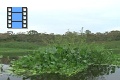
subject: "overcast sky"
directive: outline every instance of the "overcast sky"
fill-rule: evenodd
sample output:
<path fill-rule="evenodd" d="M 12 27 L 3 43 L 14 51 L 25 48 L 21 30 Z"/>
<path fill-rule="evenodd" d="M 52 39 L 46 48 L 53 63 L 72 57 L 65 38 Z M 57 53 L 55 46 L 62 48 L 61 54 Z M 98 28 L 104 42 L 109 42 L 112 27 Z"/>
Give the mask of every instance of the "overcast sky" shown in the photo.
<path fill-rule="evenodd" d="M 114 30 L 120 30 L 120 0 L 0 0 L 0 33 L 9 31 L 18 32 L 25 32 L 31 30 L 36 30 L 39 32 L 55 33 L 60 34 L 64 33 L 69 30 L 79 32 L 83 26 L 85 31 L 87 29 L 95 33 L 96 32 L 102 32 Z M 8 29 L 7 26 L 7 7 L 28 7 L 28 29 Z"/>

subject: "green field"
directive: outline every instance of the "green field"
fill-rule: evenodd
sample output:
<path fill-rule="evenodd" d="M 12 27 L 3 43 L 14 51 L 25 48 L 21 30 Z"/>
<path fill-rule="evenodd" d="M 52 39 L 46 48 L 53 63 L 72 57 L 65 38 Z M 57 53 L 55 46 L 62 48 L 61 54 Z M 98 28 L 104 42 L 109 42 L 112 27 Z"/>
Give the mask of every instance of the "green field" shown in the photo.
<path fill-rule="evenodd" d="M 7 56 L 12 56 L 23 55 L 32 53 L 33 51 L 39 48 L 39 45 L 33 43 L 23 42 L 8 42 L 2 43 L 1 41 L 0 46 L 0 55 Z"/>
<path fill-rule="evenodd" d="M 13 64 L 13 69 L 16 70 L 16 74 L 28 71 L 27 73 L 32 73 L 28 75 L 30 75 L 45 73 L 58 73 L 64 75 L 71 75 L 83 70 L 86 69 L 89 64 L 105 64 L 120 65 L 120 45 L 119 46 L 120 41 L 114 41 L 110 42 L 97 42 L 92 44 L 90 43 L 70 44 L 65 44 L 42 46 L 35 43 L 23 42 L 12 42 L 0 43 L 0 55 L 6 56 L 23 56 L 23 58 L 21 57 L 21 59 L 14 63 Z M 37 68 L 38 65 L 42 66 L 42 68 Z M 28 64 L 24 65 L 22 65 L 26 63 Z M 35 72 L 37 71 L 42 71 L 40 72 Z M 67 63 L 62 63 L 65 62 Z M 26 68 L 27 66 L 27 70 Z M 29 74 L 25 74 L 27 75 Z M 58 69 L 59 68 L 61 69 Z M 32 69 L 34 70 L 31 70 Z"/>
<path fill-rule="evenodd" d="M 42 46 L 35 43 L 23 42 L 0 42 L 0 55 L 7 55 L 5 56 L 9 55 L 8 56 L 12 55 L 10 56 L 15 55 L 23 55 L 32 53 L 33 51 L 38 49 L 42 47 L 43 48 L 48 47 L 46 46 Z M 108 49 L 110 51 L 114 51 L 112 52 L 116 54 L 120 53 L 120 41 L 112 41 L 110 42 L 97 42 L 96 44 L 100 45 L 104 45 L 106 49 Z"/>
<path fill-rule="evenodd" d="M 53 45 L 39 48 L 39 49 L 33 50 L 36 51 L 31 54 L 23 57 L 19 60 L 14 63 L 13 64 L 13 68 L 16 72 L 14 73 L 19 74 L 25 73 L 25 75 L 36 75 L 44 73 L 58 73 L 62 75 L 69 75 L 69 76 L 77 73 L 78 72 L 83 70 L 87 68 L 89 66 L 87 65 L 96 64 L 101 64 L 116 65 L 120 65 L 119 58 L 119 53 L 118 55 L 119 49 L 119 44 L 118 46 L 117 44 L 118 48 L 114 47 L 112 46 L 114 44 L 115 42 L 112 43 L 112 45 L 109 42 L 104 42 L 103 44 L 97 43 L 90 44 L 86 43 L 74 44 L 67 44 Z M 107 46 L 111 46 L 112 48 L 111 48 Z M 118 49 L 118 53 L 117 51 Z M 28 64 L 25 64 L 26 63 Z M 31 74 L 28 74 L 29 73 Z"/>

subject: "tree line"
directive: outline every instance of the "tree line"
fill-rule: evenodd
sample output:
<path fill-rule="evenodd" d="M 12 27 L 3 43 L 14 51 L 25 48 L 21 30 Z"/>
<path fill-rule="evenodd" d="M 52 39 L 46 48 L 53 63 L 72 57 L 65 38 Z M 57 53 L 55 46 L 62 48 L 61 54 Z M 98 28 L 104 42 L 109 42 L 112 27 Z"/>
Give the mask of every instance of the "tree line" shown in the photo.
<path fill-rule="evenodd" d="M 75 43 L 80 41 L 84 38 L 86 41 L 87 42 L 102 41 L 119 41 L 120 39 L 120 31 L 116 30 L 117 31 L 103 32 L 105 33 L 96 32 L 98 33 L 93 33 L 89 30 L 85 30 L 87 31 L 80 33 L 82 32 L 78 32 L 72 31 L 74 32 L 68 31 L 63 34 L 59 34 L 49 33 L 51 34 L 43 33 L 38 33 L 38 32 L 34 30 L 31 30 L 29 31 L 25 34 L 24 32 L 20 32 L 15 34 L 13 33 L 1 33 L 0 36 L 0 42 L 4 42 L 8 41 L 6 42 L 12 41 L 27 42 L 33 42 L 39 44 L 44 45 L 56 43 L 62 44 L 60 43 L 70 42 Z"/>

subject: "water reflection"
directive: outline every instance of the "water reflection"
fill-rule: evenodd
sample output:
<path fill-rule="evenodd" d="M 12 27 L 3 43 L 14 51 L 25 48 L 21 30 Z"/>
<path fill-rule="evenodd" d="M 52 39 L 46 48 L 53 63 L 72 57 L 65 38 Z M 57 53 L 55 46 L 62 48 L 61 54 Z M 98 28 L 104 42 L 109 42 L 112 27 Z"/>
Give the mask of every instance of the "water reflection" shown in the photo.
<path fill-rule="evenodd" d="M 115 66 L 101 65 L 97 66 L 99 65 L 90 65 L 92 66 L 88 66 L 90 67 L 84 71 L 80 72 L 75 75 L 71 76 L 72 77 L 61 76 L 58 74 L 45 74 L 37 76 L 34 76 L 30 77 L 30 80 L 110 80 L 108 79 L 107 79 L 106 75 L 109 75 L 115 73 L 116 69 L 120 69 L 119 68 Z M 120 79 L 116 79 L 114 80 L 118 80 Z M 113 80 L 115 79 L 110 79 Z"/>
<path fill-rule="evenodd" d="M 24 77 L 18 76 L 13 75 L 8 72 L 9 67 L 10 66 L 5 64 L 10 64 L 9 63 L 10 61 L 14 59 L 15 59 L 15 60 L 19 58 L 20 57 L 3 57 L 1 60 L 3 64 L 2 63 L 3 67 L 1 69 L 0 80 L 119 80 L 120 78 L 119 73 L 120 75 L 120 68 L 116 66 L 102 65 L 93 65 L 89 66 L 86 70 L 78 73 L 77 74 L 70 77 L 62 76 L 61 75 L 52 73 L 53 74 L 45 74 L 28 77 Z"/>

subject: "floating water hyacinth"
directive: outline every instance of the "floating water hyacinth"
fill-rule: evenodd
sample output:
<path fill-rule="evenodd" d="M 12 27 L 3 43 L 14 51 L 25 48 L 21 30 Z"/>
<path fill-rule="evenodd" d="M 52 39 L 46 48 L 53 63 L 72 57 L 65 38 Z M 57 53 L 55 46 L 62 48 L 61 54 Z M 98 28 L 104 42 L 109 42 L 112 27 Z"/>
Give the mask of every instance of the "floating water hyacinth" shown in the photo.
<path fill-rule="evenodd" d="M 110 52 L 105 50 L 103 47 L 103 46 L 94 45 L 94 44 L 89 45 L 85 43 L 83 43 L 78 46 L 66 45 L 49 47 L 45 49 L 41 49 L 34 51 L 34 53 L 28 55 L 23 57 L 20 59 L 16 61 L 12 62 L 12 67 L 13 69 L 15 74 L 23 75 L 27 75 L 29 76 L 33 75 L 37 75 L 45 73 L 58 73 L 62 75 L 65 75 L 70 76 L 75 74 L 86 69 L 90 64 L 109 64 L 110 61 L 111 63 L 111 59 L 109 58 L 111 54 Z"/>

